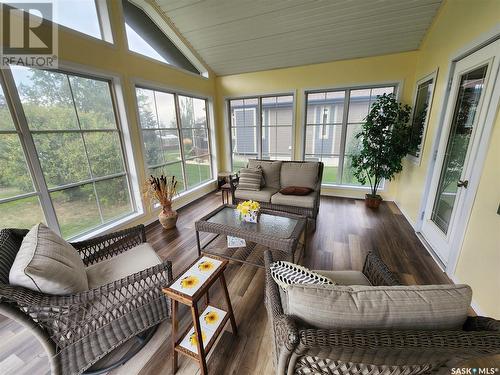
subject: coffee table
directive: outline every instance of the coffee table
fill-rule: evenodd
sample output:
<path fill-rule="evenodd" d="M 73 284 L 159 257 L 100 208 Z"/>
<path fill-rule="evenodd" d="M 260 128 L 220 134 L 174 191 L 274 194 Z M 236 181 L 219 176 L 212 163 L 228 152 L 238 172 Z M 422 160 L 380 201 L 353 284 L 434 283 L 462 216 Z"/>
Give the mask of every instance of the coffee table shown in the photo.
<path fill-rule="evenodd" d="M 268 247 L 273 253 L 273 259 L 295 261 L 295 255 L 300 239 L 303 233 L 303 252 L 305 253 L 307 234 L 307 217 L 265 209 L 261 209 L 258 223 L 251 223 L 239 220 L 239 214 L 235 211 L 236 205 L 223 205 L 199 220 L 195 224 L 198 254 L 204 253 L 216 255 L 227 259 L 260 267 L 264 267 L 263 252 Z M 214 248 L 207 248 L 219 235 L 231 236 L 241 238 L 246 241 L 246 246 L 239 248 L 218 247 Z M 200 239 L 200 231 L 217 234 L 202 246 Z"/>

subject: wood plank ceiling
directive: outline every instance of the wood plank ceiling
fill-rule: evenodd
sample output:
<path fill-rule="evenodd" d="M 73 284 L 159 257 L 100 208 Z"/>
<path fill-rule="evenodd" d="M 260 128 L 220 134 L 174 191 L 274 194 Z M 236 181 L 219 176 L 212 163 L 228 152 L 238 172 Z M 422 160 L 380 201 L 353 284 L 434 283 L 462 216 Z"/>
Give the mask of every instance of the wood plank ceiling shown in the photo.
<path fill-rule="evenodd" d="M 317 63 L 407 51 L 417 49 L 440 5 L 442 0 L 171 0 L 154 0 L 193 47 L 217 75 L 224 75 Z"/>

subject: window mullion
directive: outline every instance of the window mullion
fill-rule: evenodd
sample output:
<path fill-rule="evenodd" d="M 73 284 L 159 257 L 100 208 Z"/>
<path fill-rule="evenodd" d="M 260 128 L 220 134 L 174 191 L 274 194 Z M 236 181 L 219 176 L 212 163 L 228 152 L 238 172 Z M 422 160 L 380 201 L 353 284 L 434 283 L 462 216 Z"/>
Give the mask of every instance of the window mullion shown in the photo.
<path fill-rule="evenodd" d="M 176 117 L 177 129 L 178 133 L 179 147 L 181 159 L 181 166 L 183 177 L 182 175 L 183 181 L 183 185 L 185 190 L 188 190 L 187 177 L 185 167 L 185 160 L 183 142 L 182 126 L 181 122 L 180 113 L 180 108 L 179 104 L 178 95 L 174 93 L 174 98 Z"/>
<path fill-rule="evenodd" d="M 341 137 L 339 157 L 339 165 L 337 177 L 337 183 L 342 184 L 343 171 L 345 155 L 346 138 L 347 132 L 348 114 L 349 110 L 350 94 L 350 89 L 345 90 L 344 100 L 343 115 L 342 124 Z"/>
<path fill-rule="evenodd" d="M 27 121 L 12 73 L 10 69 L 3 69 L 3 73 L 5 84 L 7 89 L 6 96 L 11 100 L 20 133 L 20 141 L 25 153 L 28 166 L 32 176 L 32 180 L 35 185 L 35 189 L 40 193 L 40 201 L 44 215 L 47 221 L 48 226 L 61 235 L 60 228 L 55 211 L 47 186 L 45 179 L 37 153 L 33 138 L 28 125 Z"/>

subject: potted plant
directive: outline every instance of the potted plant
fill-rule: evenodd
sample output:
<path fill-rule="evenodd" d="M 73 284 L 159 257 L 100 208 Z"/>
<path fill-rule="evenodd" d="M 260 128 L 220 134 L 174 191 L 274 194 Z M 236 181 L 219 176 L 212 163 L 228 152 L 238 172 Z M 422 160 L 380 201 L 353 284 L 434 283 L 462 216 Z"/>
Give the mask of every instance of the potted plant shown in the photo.
<path fill-rule="evenodd" d="M 402 159 L 409 151 L 415 147 L 414 142 L 419 142 L 418 138 L 410 142 L 411 127 L 410 120 L 411 107 L 397 102 L 395 94 L 383 94 L 374 102 L 361 130 L 354 138 L 359 139 L 358 146 L 351 157 L 351 163 L 354 175 L 360 183 L 364 184 L 369 181 L 371 192 L 365 196 L 365 204 L 371 208 L 378 208 L 383 199 L 377 193 L 380 184 L 384 179 L 391 180 L 396 174 L 402 170 Z"/>
<path fill-rule="evenodd" d="M 159 177 L 150 176 L 146 181 L 144 195 L 149 198 L 152 202 L 155 201 L 161 205 L 162 209 L 158 216 L 161 224 L 165 229 L 175 228 L 178 216 L 176 211 L 172 209 L 173 198 L 177 195 L 177 189 L 176 191 L 177 182 L 174 175 L 170 179 L 162 175 Z"/>

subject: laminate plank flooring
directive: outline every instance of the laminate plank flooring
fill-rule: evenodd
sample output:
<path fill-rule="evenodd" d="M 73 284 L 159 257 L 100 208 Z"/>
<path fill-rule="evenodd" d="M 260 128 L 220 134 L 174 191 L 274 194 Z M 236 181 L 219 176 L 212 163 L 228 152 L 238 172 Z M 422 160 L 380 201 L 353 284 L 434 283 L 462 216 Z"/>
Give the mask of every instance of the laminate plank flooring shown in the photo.
<path fill-rule="evenodd" d="M 407 284 L 439 284 L 451 283 L 419 241 L 411 227 L 394 203 L 385 201 L 377 211 L 367 209 L 362 200 L 330 197 L 322 197 L 316 231 L 308 236 L 307 252 L 300 262 L 311 269 L 352 269 L 361 270 L 367 251 L 376 251 L 394 272 Z M 238 338 L 232 335 L 229 323 L 208 357 L 209 374 L 273 374 L 272 351 L 270 329 L 264 304 L 264 271 L 251 266 L 234 263 L 227 268 L 226 278 L 239 330 Z M 147 227 L 147 239 L 162 258 L 172 260 L 174 276 L 180 274 L 197 256 L 194 222 L 220 205 L 220 194 L 212 193 L 180 210 L 177 228 L 165 232 L 157 222 Z M 46 359 L 35 339 L 14 323 L 4 318 L 0 322 L 0 374 L 44 374 L 48 372 Z M 122 367 L 111 371 L 112 375 L 128 375 L 171 374 L 170 322 L 164 322 L 148 345 L 130 361 Z M 199 374 L 197 363 L 184 356 L 179 356 L 179 369 L 177 374 Z M 181 307 L 179 311 L 182 318 L 180 330 L 189 323 L 190 317 L 186 309 Z M 222 301 L 222 293 L 217 284 L 211 293 L 211 301 Z"/>

